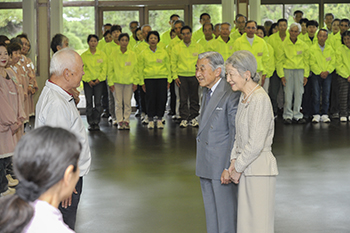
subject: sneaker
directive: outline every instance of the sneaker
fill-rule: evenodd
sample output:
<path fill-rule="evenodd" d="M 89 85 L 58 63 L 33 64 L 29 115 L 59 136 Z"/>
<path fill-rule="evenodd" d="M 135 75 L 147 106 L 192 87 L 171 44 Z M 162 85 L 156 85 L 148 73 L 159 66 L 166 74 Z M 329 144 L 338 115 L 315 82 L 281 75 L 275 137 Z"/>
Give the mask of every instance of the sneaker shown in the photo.
<path fill-rule="evenodd" d="M 108 121 L 109 122 L 111 122 L 112 124 L 113 120 L 112 116 L 109 116 Z"/>
<path fill-rule="evenodd" d="M 187 120 L 182 120 L 180 124 L 180 128 L 186 128 L 188 125 Z"/>
<path fill-rule="evenodd" d="M 137 109 L 135 113 L 135 117 L 137 117 L 141 116 L 139 109 Z"/>
<path fill-rule="evenodd" d="M 142 124 L 149 124 L 148 115 L 145 115 L 142 121 Z"/>
<path fill-rule="evenodd" d="M 327 117 L 329 116 L 325 114 L 321 116 L 321 121 L 325 123 L 329 123 L 331 121 L 329 117 Z"/>
<path fill-rule="evenodd" d="M 284 124 L 289 125 L 293 124 L 292 123 L 292 120 L 288 118 L 283 120 Z"/>
<path fill-rule="evenodd" d="M 193 127 L 198 127 L 199 126 L 198 122 L 195 118 L 190 121 L 190 125 Z"/>
<path fill-rule="evenodd" d="M 16 179 L 12 179 L 14 178 L 10 175 L 12 174 L 7 174 L 6 177 L 8 181 L 8 185 L 11 187 L 18 185 L 19 181 Z"/>
<path fill-rule="evenodd" d="M 129 130 L 130 130 L 130 127 L 129 122 L 124 122 L 124 129 Z"/>
<path fill-rule="evenodd" d="M 118 126 L 118 130 L 122 130 L 125 129 L 124 122 L 120 121 L 122 122 L 119 122 L 117 128 Z"/>
<path fill-rule="evenodd" d="M 331 115 L 331 118 L 334 119 L 338 119 L 339 117 L 339 113 L 335 113 Z"/>
<path fill-rule="evenodd" d="M 153 129 L 154 127 L 154 121 L 150 121 L 148 124 L 148 129 Z"/>
<path fill-rule="evenodd" d="M 9 187 L 5 192 L 1 193 L 0 194 L 1 197 L 10 195 L 14 195 L 16 192 L 16 190 L 12 188 Z"/>
<path fill-rule="evenodd" d="M 340 121 L 343 122 L 347 122 L 347 117 L 343 117 L 345 116 L 341 117 L 340 116 Z"/>
<path fill-rule="evenodd" d="M 90 131 L 94 131 L 94 125 L 90 124 L 92 125 L 89 125 L 88 130 Z"/>
<path fill-rule="evenodd" d="M 162 124 L 162 120 L 158 120 L 157 123 L 157 128 L 159 129 L 163 129 L 164 127 L 163 122 Z"/>
<path fill-rule="evenodd" d="M 312 123 L 319 123 L 320 119 L 321 119 L 320 115 L 314 115 L 312 121 Z"/>

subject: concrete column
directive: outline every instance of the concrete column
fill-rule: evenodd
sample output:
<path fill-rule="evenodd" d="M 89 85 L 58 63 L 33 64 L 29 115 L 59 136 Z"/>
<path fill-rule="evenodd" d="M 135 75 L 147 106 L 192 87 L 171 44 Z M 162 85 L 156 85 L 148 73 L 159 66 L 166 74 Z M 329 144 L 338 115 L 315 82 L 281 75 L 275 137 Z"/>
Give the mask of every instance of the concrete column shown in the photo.
<path fill-rule="evenodd" d="M 56 34 L 59 33 L 63 33 L 63 0 L 53 0 L 55 1 L 50 1 L 50 18 L 51 34 L 50 32 L 51 38 Z"/>
<path fill-rule="evenodd" d="M 235 0 L 222 0 L 222 22 L 229 22 L 232 26 L 233 28 L 234 24 L 235 15 L 236 11 Z"/>
<path fill-rule="evenodd" d="M 31 46 L 30 54 L 28 56 L 33 62 L 36 66 L 36 50 L 37 46 L 36 31 L 36 0 L 27 0 L 22 2 L 23 16 L 23 33 L 27 34 L 28 38 L 30 42 Z"/>
<path fill-rule="evenodd" d="M 249 0 L 249 15 L 248 19 L 250 20 L 254 20 L 259 24 L 257 25 L 261 25 L 261 17 L 260 12 L 261 0 Z"/>

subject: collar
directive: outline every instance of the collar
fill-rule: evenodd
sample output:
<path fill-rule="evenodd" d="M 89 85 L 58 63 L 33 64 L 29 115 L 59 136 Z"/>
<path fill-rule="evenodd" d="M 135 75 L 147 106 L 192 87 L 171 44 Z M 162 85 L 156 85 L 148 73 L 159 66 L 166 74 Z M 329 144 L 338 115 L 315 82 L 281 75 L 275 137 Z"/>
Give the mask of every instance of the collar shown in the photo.
<path fill-rule="evenodd" d="M 212 92 L 211 95 L 212 96 L 215 90 L 221 81 L 223 79 L 221 78 L 213 85 L 214 86 L 210 88 Z"/>
<path fill-rule="evenodd" d="M 46 87 L 47 85 L 50 89 L 54 89 L 55 90 L 64 96 L 67 101 L 69 102 L 74 99 L 72 94 L 62 88 L 55 83 L 53 82 L 49 79 L 46 82 Z"/>

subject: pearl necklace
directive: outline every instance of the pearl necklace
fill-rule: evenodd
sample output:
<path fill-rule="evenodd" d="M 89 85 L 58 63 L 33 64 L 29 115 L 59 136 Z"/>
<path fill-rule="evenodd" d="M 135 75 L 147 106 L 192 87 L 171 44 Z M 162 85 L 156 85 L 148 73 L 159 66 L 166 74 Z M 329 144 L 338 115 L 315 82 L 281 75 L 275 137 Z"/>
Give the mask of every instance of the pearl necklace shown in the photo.
<path fill-rule="evenodd" d="M 259 85 L 258 83 L 244 98 L 243 96 L 242 102 L 245 102 L 247 99 L 254 91 Z"/>

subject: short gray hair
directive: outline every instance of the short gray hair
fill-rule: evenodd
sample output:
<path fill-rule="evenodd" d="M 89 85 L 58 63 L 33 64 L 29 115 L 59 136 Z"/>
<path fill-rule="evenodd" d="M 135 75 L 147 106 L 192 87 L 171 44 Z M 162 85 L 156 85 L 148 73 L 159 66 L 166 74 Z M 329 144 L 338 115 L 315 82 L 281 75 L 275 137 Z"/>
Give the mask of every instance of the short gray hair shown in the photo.
<path fill-rule="evenodd" d="M 221 30 L 221 23 L 218 23 L 214 25 L 214 30 L 217 28 L 215 27 L 219 27 L 219 30 Z"/>
<path fill-rule="evenodd" d="M 260 75 L 257 71 L 257 63 L 256 59 L 253 54 L 249 51 L 245 50 L 241 50 L 233 53 L 227 60 L 225 64 L 230 65 L 238 71 L 242 77 L 245 72 L 248 71 L 251 73 L 251 77 L 254 82 L 258 83 L 260 79 Z"/>
<path fill-rule="evenodd" d="M 227 22 L 223 22 L 223 24 L 222 22 L 220 28 L 221 30 L 221 26 L 224 25 L 228 25 L 230 30 L 231 30 L 231 24 Z"/>
<path fill-rule="evenodd" d="M 297 27 L 299 32 L 301 32 L 302 29 L 300 24 L 299 23 L 295 23 L 295 22 L 291 24 L 289 29 L 292 29 L 293 27 Z"/>
<path fill-rule="evenodd" d="M 209 51 L 210 52 L 205 52 L 198 55 L 198 59 L 208 59 L 209 63 L 209 64 L 211 67 L 212 71 L 214 71 L 219 68 L 221 68 L 220 78 L 225 78 L 225 71 L 224 60 L 221 54 L 217 52 Z"/>
<path fill-rule="evenodd" d="M 50 63 L 50 76 L 54 75 L 58 76 L 62 75 L 64 70 L 67 69 L 73 69 L 74 66 L 76 62 L 76 58 L 77 54 L 79 57 L 79 54 L 70 48 L 64 48 L 64 49 L 57 51 L 53 56 Z"/>

